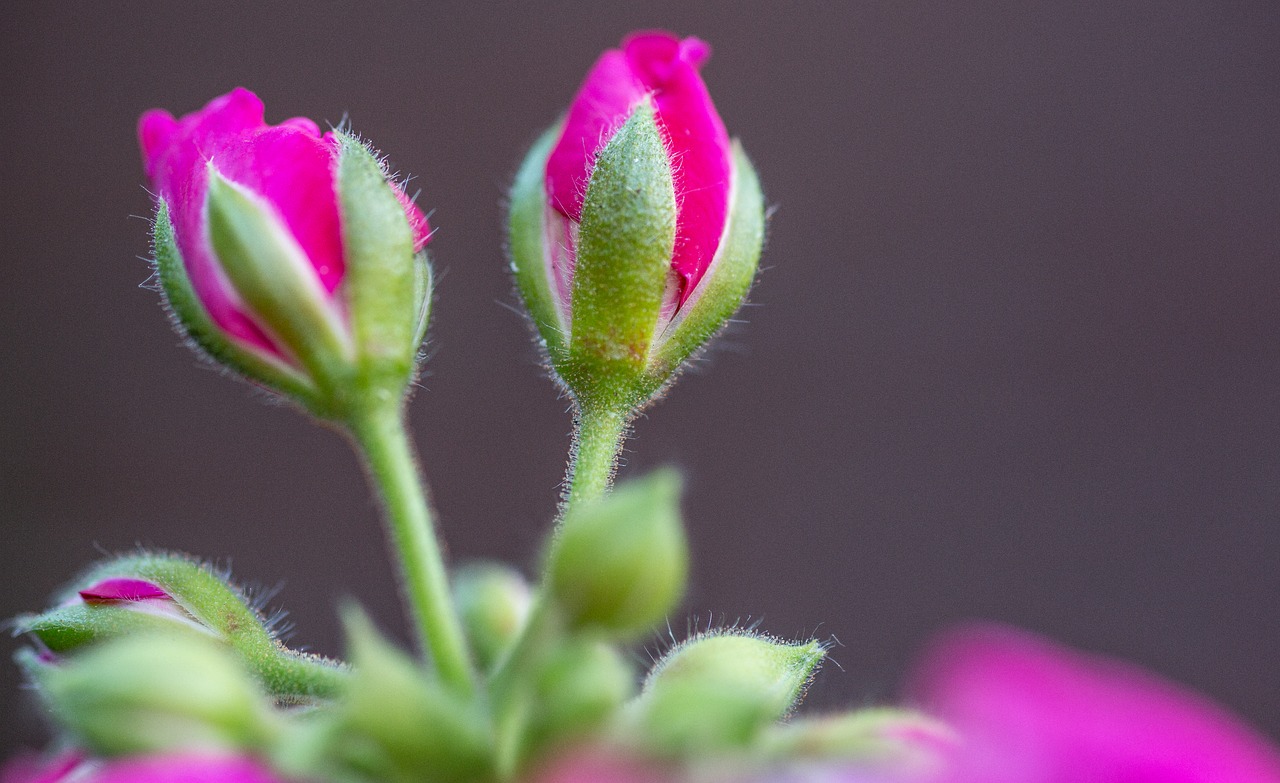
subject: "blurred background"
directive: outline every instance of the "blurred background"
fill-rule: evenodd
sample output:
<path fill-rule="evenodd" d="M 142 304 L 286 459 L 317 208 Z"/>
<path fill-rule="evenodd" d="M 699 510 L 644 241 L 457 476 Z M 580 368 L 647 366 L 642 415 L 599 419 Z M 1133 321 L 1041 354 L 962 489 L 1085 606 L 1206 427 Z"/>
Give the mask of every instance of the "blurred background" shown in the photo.
<path fill-rule="evenodd" d="M 1280 352 L 1280 7 L 1273 2 L 905 2 L 263 3 L 12 3 L 0 12 L 3 254 L 0 276 L 0 617 L 41 608 L 52 590 L 103 553 L 155 545 L 229 562 L 240 580 L 274 589 L 296 626 L 293 642 L 322 653 L 341 653 L 335 603 L 350 595 L 402 639 L 405 632 L 375 508 L 346 442 L 201 365 L 169 328 L 147 280 L 149 202 L 133 136 L 137 115 L 155 105 L 185 114 L 238 84 L 259 92 L 271 123 L 299 114 L 333 124 L 346 117 L 413 180 L 438 232 L 431 247 L 440 276 L 425 375 L 410 413 L 453 559 L 500 558 L 528 567 L 554 511 L 571 420 L 542 370 L 516 303 L 503 254 L 503 193 L 528 144 L 567 104 L 596 55 L 634 27 L 662 27 L 708 39 L 716 52 L 703 73 L 727 125 L 754 158 L 774 213 L 760 279 L 741 323 L 637 427 L 624 474 L 673 463 L 684 470 L 695 569 L 685 611 L 699 622 L 757 622 L 771 634 L 840 640 L 809 699 L 816 708 L 887 701 L 925 639 L 952 621 L 977 617 L 1007 621 L 1080 647 L 1126 658 L 1210 695 L 1272 735 L 1280 734 Z M 0 755 L 42 741 L 43 724 L 8 663 L 0 667 Z M 4 636 L 0 658 L 21 644 Z"/>

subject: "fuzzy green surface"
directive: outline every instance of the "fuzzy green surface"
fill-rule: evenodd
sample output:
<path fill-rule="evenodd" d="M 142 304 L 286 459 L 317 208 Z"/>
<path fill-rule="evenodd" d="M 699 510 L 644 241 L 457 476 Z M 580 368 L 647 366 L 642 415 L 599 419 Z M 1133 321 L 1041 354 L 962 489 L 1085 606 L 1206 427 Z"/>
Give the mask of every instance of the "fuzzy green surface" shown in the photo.
<path fill-rule="evenodd" d="M 553 365 L 558 366 L 567 358 L 567 328 L 557 307 L 544 254 L 544 220 L 547 207 L 544 180 L 547 159 L 561 132 L 562 124 L 558 122 L 542 134 L 528 153 L 517 174 L 511 191 L 508 230 L 508 240 L 513 274 L 526 308 Z"/>
<path fill-rule="evenodd" d="M 572 319 L 568 359 L 556 368 L 581 405 L 626 411 L 644 402 L 655 390 L 646 370 L 671 269 L 676 223 L 676 204 L 670 162 L 649 102 L 642 103 L 600 152 L 588 184 L 581 215 L 572 294 Z"/>

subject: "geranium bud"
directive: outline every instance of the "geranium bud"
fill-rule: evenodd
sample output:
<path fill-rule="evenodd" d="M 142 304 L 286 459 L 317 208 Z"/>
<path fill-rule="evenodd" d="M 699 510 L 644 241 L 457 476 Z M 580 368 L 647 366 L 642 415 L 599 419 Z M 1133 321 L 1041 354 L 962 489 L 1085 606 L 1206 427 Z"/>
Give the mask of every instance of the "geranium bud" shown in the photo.
<path fill-rule="evenodd" d="M 152 632 L 126 637 L 102 644 L 60 665 L 40 667 L 38 678 L 39 689 L 60 721 L 91 750 L 104 754 L 138 753 L 175 749 L 230 749 L 258 747 L 272 735 L 275 719 L 264 696 L 230 650 L 211 639 L 197 635 Z"/>
<path fill-rule="evenodd" d="M 755 172 L 737 143 L 731 141 L 697 71 L 710 55 L 710 46 L 695 38 L 680 40 L 665 31 L 629 35 L 620 49 L 606 51 L 593 67 L 564 118 L 538 141 L 526 159 L 513 188 L 510 221 L 511 256 L 518 285 L 559 377 L 582 404 L 632 408 L 653 396 L 687 358 L 713 336 L 740 305 L 755 274 L 763 238 L 763 202 Z"/>
<path fill-rule="evenodd" d="M 289 700 L 332 695 L 344 674 L 340 666 L 320 658 L 290 651 L 278 642 L 269 623 L 239 588 L 204 564 L 182 556 L 163 553 L 148 553 L 109 559 L 91 569 L 55 598 L 54 608 L 42 614 L 21 616 L 15 622 L 17 630 L 34 635 L 46 649 L 57 654 L 70 654 L 93 643 L 153 631 L 187 632 L 215 640 L 236 652 L 272 695 Z"/>
<path fill-rule="evenodd" d="M 643 734 L 659 751 L 682 753 L 695 749 L 745 745 L 753 742 L 763 728 L 792 712 L 826 652 L 819 642 L 786 644 L 761 636 L 738 633 L 714 633 L 693 638 L 672 649 L 652 670 L 633 709 Z"/>
<path fill-rule="evenodd" d="M 468 565 L 458 570 L 453 577 L 453 591 L 457 607 L 477 662 L 482 669 L 488 670 L 501 659 L 525 624 L 532 606 L 532 591 L 525 579 L 513 569 L 499 563 L 487 562 Z"/>
<path fill-rule="evenodd" d="M 419 663 L 385 639 L 359 609 L 349 608 L 343 613 L 353 674 L 348 696 L 337 704 L 333 716 L 335 722 L 329 743 L 323 749 L 329 761 L 321 768 L 347 779 L 354 770 L 362 780 L 414 780 L 429 783 L 488 779 L 491 754 L 489 726 L 479 704 L 447 686 Z"/>
<path fill-rule="evenodd" d="M 659 470 L 646 477 L 623 484 L 611 494 L 569 510 L 549 547 L 545 570 L 547 587 L 573 627 L 598 629 L 614 635 L 626 636 L 641 632 L 663 619 L 681 600 L 687 574 L 687 546 L 679 511 L 680 477 L 672 470 Z"/>
<path fill-rule="evenodd" d="M 322 134 L 312 121 L 296 117 L 274 127 L 264 123 L 262 102 L 241 87 L 179 120 L 161 109 L 143 114 L 138 129 L 145 167 L 156 195 L 155 252 L 158 275 L 176 324 L 209 356 L 240 375 L 292 398 L 320 416 L 341 417 L 369 391 L 400 393 L 410 379 L 425 327 L 431 279 L 423 248 L 430 234 L 425 217 L 390 179 L 371 150 L 342 130 Z"/>
<path fill-rule="evenodd" d="M 537 709 L 532 730 L 534 744 L 554 742 L 563 744 L 602 726 L 636 690 L 636 677 L 631 667 L 614 647 L 599 640 L 576 639 L 558 647 L 543 664 L 537 678 Z"/>

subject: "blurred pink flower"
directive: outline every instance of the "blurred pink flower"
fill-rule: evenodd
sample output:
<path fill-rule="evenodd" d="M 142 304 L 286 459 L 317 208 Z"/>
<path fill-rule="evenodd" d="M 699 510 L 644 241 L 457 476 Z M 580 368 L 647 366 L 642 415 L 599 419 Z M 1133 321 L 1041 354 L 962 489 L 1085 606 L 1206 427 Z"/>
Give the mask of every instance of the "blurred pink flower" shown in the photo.
<path fill-rule="evenodd" d="M 31 758 L 20 757 L 8 763 L 0 772 L 0 783 L 282 783 L 281 779 L 270 773 L 265 767 L 250 759 L 232 756 L 188 753 L 124 758 L 110 761 L 91 761 L 78 752 L 69 752 L 44 762 Z"/>
<path fill-rule="evenodd" d="M 1030 634 L 998 625 L 981 624 L 963 627 L 943 635 L 926 651 L 908 684 L 909 700 L 954 726 L 962 740 L 945 783 L 1280 783 L 1280 748 L 1210 700 L 1126 663 L 1069 650 Z"/>

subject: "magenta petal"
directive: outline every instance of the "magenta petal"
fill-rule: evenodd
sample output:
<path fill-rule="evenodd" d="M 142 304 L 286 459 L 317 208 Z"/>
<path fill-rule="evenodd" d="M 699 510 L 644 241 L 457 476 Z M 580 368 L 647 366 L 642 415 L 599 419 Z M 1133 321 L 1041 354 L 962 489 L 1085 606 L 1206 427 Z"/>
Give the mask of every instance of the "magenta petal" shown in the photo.
<path fill-rule="evenodd" d="M 89 779 L 89 783 L 280 783 L 280 779 L 259 763 L 251 759 L 231 756 L 188 753 L 175 755 L 126 758 L 109 762 Z"/>
<path fill-rule="evenodd" d="M 732 181 L 732 157 L 729 137 L 697 69 L 710 55 L 710 46 L 695 37 L 681 41 L 667 33 L 651 32 L 632 35 L 624 43 L 627 60 L 653 94 L 659 125 L 664 132 L 672 159 L 678 213 L 675 249 L 672 266 L 684 281 L 679 300 L 682 304 L 699 282 L 715 257 L 726 225 Z"/>
<path fill-rule="evenodd" d="M 588 180 L 597 154 L 612 135 L 626 120 L 648 91 L 633 72 L 624 54 L 618 50 L 607 50 L 597 61 L 581 86 L 567 114 L 560 138 L 548 158 L 546 169 L 546 191 L 552 207 L 573 221 L 580 221 L 582 206 Z"/>
<path fill-rule="evenodd" d="M 160 587 L 151 582 L 139 579 L 122 577 L 105 579 L 79 591 L 80 598 L 88 602 L 134 601 L 156 598 L 169 598 L 168 593 Z"/>
<path fill-rule="evenodd" d="M 333 292 L 344 272 L 331 146 L 322 140 L 315 122 L 297 117 L 274 127 L 265 124 L 262 102 L 248 90 L 238 88 L 208 103 L 204 108 L 175 120 L 169 113 L 154 109 L 141 116 L 138 131 L 145 167 L 158 199 L 168 206 L 180 253 L 195 292 L 216 325 L 232 338 L 280 359 L 285 356 L 248 313 L 218 267 L 204 225 L 204 207 L 207 190 L 207 165 L 211 160 L 223 176 L 261 195 L 275 210 L 311 260 L 326 290 Z"/>
<path fill-rule="evenodd" d="M 1035 636 L 1000 626 L 973 626 L 950 633 L 935 644 L 917 670 L 911 690 L 916 701 L 957 728 L 965 745 L 954 780 L 958 783 L 1207 783 L 1273 783 L 1280 780 L 1280 749 L 1217 705 L 1200 696 L 1127 664 L 1067 650 Z"/>

